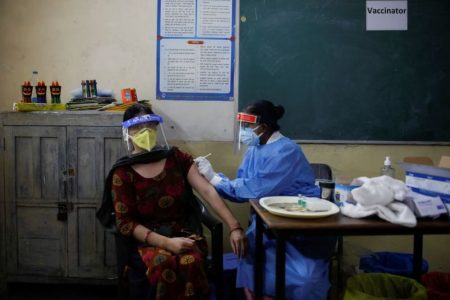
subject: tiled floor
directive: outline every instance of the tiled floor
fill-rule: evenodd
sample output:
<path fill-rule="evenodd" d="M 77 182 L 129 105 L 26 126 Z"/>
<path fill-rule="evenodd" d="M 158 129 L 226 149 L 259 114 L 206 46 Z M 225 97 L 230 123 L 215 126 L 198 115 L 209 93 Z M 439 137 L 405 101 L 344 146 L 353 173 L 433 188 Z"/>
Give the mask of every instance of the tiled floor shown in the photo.
<path fill-rule="evenodd" d="M 0 295 L 0 299 L 11 300 L 90 300 L 117 300 L 116 286 L 104 286 L 82 285 L 64 285 L 42 284 L 22 284 L 16 283 L 8 285 L 8 291 L 6 294 Z"/>

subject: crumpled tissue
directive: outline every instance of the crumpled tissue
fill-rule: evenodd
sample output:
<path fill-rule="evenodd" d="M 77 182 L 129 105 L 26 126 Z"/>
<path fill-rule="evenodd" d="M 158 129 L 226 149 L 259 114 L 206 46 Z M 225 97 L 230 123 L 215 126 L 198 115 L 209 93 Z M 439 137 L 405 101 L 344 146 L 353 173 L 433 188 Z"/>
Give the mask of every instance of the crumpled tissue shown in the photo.
<path fill-rule="evenodd" d="M 360 177 L 353 180 L 352 185 L 360 185 L 360 187 L 353 189 L 351 192 L 356 204 L 345 203 L 341 208 L 341 211 L 344 215 L 355 218 L 361 218 L 373 215 L 377 215 L 381 218 L 389 222 L 402 225 L 409 227 L 413 227 L 417 225 L 417 220 L 411 209 L 405 204 L 401 202 L 405 199 L 408 192 L 408 187 L 401 181 L 384 175 L 382 176 L 370 178 L 366 177 Z"/>

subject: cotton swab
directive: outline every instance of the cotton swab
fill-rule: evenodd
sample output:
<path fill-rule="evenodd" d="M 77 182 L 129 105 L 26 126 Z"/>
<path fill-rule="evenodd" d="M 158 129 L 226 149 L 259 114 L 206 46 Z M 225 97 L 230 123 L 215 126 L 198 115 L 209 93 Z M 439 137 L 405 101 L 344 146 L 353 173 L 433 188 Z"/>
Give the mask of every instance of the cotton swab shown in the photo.
<path fill-rule="evenodd" d="M 211 155 L 212 155 L 212 153 L 208 153 L 208 154 L 202 157 L 202 158 L 206 158 L 205 159 Z"/>
<path fill-rule="evenodd" d="M 208 154 L 204 156 L 200 156 L 194 159 L 195 162 L 197 162 L 202 159 L 205 159 L 211 155 L 213 153 L 208 153 Z"/>

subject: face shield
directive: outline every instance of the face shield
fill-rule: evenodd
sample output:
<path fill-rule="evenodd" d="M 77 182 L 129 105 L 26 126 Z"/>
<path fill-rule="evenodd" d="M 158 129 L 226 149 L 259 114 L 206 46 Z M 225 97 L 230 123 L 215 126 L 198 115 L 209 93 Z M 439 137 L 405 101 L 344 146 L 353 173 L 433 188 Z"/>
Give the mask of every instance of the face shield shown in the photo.
<path fill-rule="evenodd" d="M 237 124 L 237 130 L 235 130 L 234 147 L 235 154 L 245 149 L 247 149 L 241 145 L 252 146 L 259 144 L 259 137 L 254 131 L 259 125 L 260 120 L 259 116 L 245 113 L 238 113 L 236 118 Z"/>
<path fill-rule="evenodd" d="M 144 115 L 140 115 L 123 122 L 122 125 L 123 138 L 128 154 L 138 154 L 146 152 L 152 152 L 162 150 L 168 150 L 169 146 L 162 126 L 163 120 L 161 116 L 154 114 L 148 114 Z"/>

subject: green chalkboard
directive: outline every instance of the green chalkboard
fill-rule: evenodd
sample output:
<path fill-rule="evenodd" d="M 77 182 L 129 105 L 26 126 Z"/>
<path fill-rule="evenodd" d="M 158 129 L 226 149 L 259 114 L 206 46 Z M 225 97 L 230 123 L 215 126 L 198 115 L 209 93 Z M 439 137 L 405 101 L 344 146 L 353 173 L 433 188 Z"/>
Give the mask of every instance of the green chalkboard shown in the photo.
<path fill-rule="evenodd" d="M 283 133 L 291 138 L 303 140 L 410 141 L 450 142 L 450 0 L 408 0 L 408 31 L 366 31 L 366 0 L 246 0 L 240 2 L 239 80 L 239 109 L 243 108 L 255 99 L 267 99 L 284 106 L 287 111 L 280 123 Z"/>

